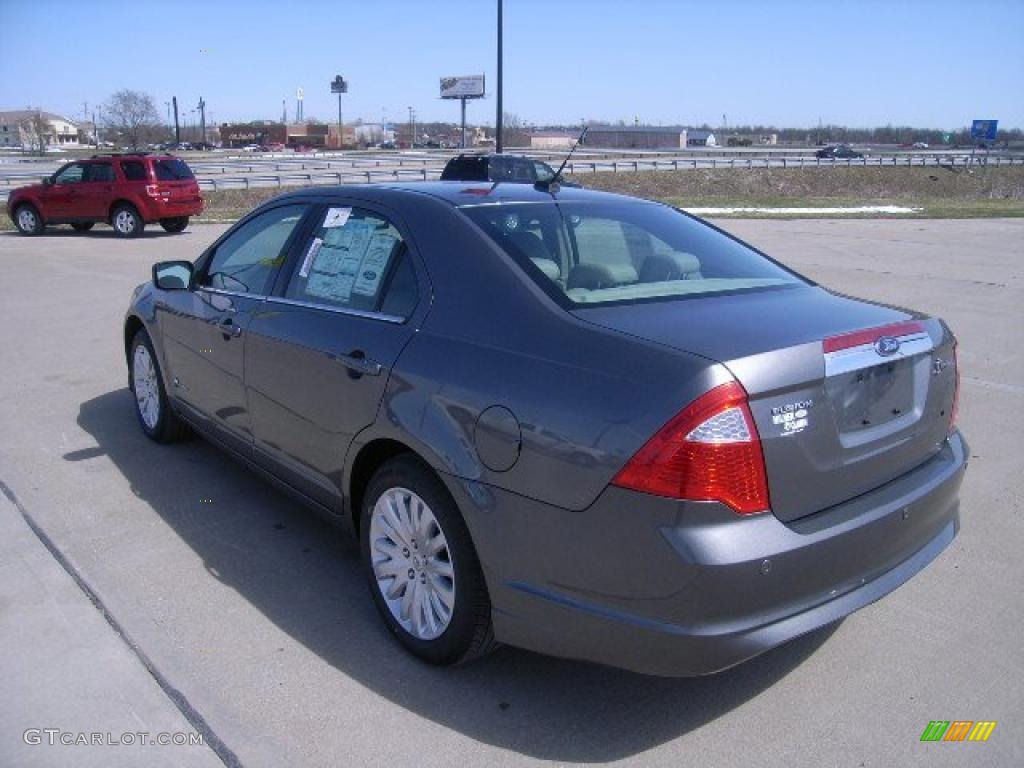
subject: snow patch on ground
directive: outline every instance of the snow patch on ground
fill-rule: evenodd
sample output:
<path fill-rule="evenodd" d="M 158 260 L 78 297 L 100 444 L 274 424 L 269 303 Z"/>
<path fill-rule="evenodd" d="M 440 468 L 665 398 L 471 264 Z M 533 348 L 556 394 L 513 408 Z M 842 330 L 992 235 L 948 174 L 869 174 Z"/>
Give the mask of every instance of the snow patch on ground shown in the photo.
<path fill-rule="evenodd" d="M 759 207 L 716 207 L 684 208 L 687 212 L 697 215 L 707 215 L 748 213 L 784 215 L 817 214 L 839 215 L 876 214 L 909 214 L 921 212 L 923 208 L 888 205 L 876 206 L 838 207 L 781 207 L 777 208 Z"/>

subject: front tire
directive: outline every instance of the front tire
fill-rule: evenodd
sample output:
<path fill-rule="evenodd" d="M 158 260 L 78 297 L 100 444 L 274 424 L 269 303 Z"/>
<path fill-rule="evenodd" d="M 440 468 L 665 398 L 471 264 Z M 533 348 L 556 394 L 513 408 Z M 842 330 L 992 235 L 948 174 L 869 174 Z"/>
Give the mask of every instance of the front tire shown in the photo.
<path fill-rule="evenodd" d="M 129 367 L 129 386 L 134 397 L 136 414 L 143 432 L 151 439 L 159 443 L 176 442 L 188 436 L 190 430 L 171 409 L 163 383 L 159 365 L 150 338 L 145 330 L 139 330 L 134 336 L 130 346 Z"/>
<path fill-rule="evenodd" d="M 71 224 L 73 229 L 78 232 L 85 232 L 91 230 L 95 224 L 92 222 L 77 222 Z"/>
<path fill-rule="evenodd" d="M 111 225 L 119 236 L 127 238 L 137 237 L 142 234 L 145 224 L 135 207 L 129 204 L 121 204 L 116 207 L 113 212 L 111 218 Z"/>
<path fill-rule="evenodd" d="M 380 467 L 371 479 L 364 496 L 360 530 L 363 557 L 372 597 L 388 628 L 408 651 L 433 665 L 455 665 L 486 654 L 495 647 L 490 603 L 482 571 L 465 522 L 444 485 L 430 469 L 410 454 L 394 458 Z"/>
<path fill-rule="evenodd" d="M 29 236 L 35 236 L 40 234 L 45 230 L 45 225 L 37 209 L 32 205 L 27 202 L 18 206 L 14 212 L 14 220 L 17 228 L 22 235 Z"/>
<path fill-rule="evenodd" d="M 170 233 L 180 233 L 186 228 L 189 222 L 189 217 L 177 217 L 173 218 L 160 219 L 160 223 L 164 230 Z"/>

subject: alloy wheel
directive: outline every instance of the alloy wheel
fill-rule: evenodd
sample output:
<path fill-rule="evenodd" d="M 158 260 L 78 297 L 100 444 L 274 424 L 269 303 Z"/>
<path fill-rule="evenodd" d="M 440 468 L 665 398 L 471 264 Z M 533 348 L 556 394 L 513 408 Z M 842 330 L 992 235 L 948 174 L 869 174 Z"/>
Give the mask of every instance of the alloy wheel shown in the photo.
<path fill-rule="evenodd" d="M 455 604 L 454 568 L 447 540 L 434 513 L 422 498 L 408 489 L 395 487 L 382 493 L 372 510 L 369 535 L 372 567 L 377 586 L 392 616 L 409 634 L 420 640 L 433 640 L 445 632 L 451 620 Z"/>
<path fill-rule="evenodd" d="M 28 207 L 22 207 L 18 213 L 17 219 L 19 228 L 23 231 L 33 231 L 37 225 L 36 213 Z"/>
<path fill-rule="evenodd" d="M 155 430 L 160 417 L 160 395 L 156 369 L 148 348 L 143 344 L 139 344 L 135 349 L 133 357 L 133 387 L 139 414 L 146 427 L 150 430 Z"/>

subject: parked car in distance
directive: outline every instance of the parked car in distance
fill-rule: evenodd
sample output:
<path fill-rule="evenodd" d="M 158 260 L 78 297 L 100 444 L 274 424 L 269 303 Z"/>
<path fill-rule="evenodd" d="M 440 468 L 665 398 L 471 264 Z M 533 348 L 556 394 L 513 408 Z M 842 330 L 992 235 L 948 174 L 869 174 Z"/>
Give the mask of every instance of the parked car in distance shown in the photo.
<path fill-rule="evenodd" d="M 166 154 L 137 153 L 94 155 L 89 159 L 67 163 L 39 184 L 18 188 L 11 192 L 7 202 L 7 212 L 22 235 L 39 235 L 50 225 L 69 224 L 77 231 L 88 231 L 97 223 L 109 223 L 118 235 L 131 238 L 140 235 L 147 224 L 158 223 L 168 232 L 177 233 L 186 229 L 190 217 L 202 213 L 203 201 L 198 184 L 188 165 L 182 159 Z"/>
<path fill-rule="evenodd" d="M 912 143 L 912 148 L 917 149 L 929 149 L 929 144 L 922 141 Z"/>
<path fill-rule="evenodd" d="M 864 157 L 863 153 L 857 152 L 847 145 L 832 145 L 816 151 L 815 156 L 822 159 L 855 159 Z"/>
<path fill-rule="evenodd" d="M 135 418 L 149 439 L 170 443 L 194 429 L 358 537 L 371 596 L 389 630 L 408 651 L 433 664 L 454 664 L 486 653 L 496 642 L 662 675 L 692 675 L 721 670 L 856 611 L 908 581 L 951 544 L 959 528 L 958 493 L 970 452 L 956 427 L 958 376 L 954 335 L 941 320 L 910 310 L 861 301 L 824 289 L 701 220 L 659 203 L 589 190 L 459 181 L 304 188 L 263 203 L 192 261 L 160 262 L 131 298 L 122 333 Z"/>
<path fill-rule="evenodd" d="M 522 156 L 496 153 L 478 154 L 463 153 L 449 159 L 440 176 L 441 181 L 484 181 L 534 184 L 540 182 L 549 182 L 554 178 L 555 172 L 547 163 Z"/>

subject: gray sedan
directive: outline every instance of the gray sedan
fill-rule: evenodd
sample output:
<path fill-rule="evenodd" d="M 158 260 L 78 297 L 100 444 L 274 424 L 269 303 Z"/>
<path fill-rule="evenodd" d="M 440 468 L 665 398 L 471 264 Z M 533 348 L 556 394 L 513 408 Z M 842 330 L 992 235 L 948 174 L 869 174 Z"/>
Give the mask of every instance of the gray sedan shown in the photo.
<path fill-rule="evenodd" d="M 849 614 L 903 584 L 949 545 L 959 528 L 958 492 L 966 466 L 967 446 L 955 427 L 958 381 L 955 338 L 939 319 L 839 295 L 811 282 L 714 227 L 662 204 L 578 189 L 456 182 L 309 189 L 278 197 L 251 212 L 194 261 L 161 262 L 132 298 L 123 329 L 126 358 L 140 426 L 156 442 L 170 442 L 197 431 L 360 539 L 371 594 L 385 623 L 405 648 L 433 664 L 454 664 L 482 655 L 499 643 L 661 675 L 695 675 L 721 670 Z"/>

